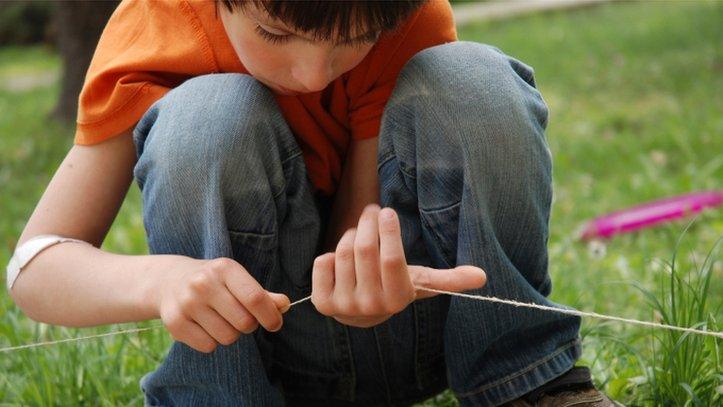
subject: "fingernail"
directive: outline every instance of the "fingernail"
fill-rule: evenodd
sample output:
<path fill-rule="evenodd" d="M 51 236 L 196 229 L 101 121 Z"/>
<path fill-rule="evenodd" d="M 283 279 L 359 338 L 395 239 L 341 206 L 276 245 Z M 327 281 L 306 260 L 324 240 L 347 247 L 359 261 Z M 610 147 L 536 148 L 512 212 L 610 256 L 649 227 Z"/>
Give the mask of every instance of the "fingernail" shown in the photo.
<path fill-rule="evenodd" d="M 382 215 L 383 219 L 388 220 L 389 220 L 393 219 L 394 215 L 394 211 L 391 209 L 385 208 L 384 212 Z"/>

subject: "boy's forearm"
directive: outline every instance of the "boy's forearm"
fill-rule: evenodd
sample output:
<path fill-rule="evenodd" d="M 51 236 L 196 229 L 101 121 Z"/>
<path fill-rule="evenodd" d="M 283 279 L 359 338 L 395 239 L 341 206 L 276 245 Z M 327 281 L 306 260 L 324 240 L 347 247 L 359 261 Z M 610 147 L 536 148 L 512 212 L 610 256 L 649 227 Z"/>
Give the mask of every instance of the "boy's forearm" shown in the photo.
<path fill-rule="evenodd" d="M 378 137 L 369 139 L 352 141 L 345 161 L 341 179 L 332 206 L 324 247 L 325 252 L 334 251 L 340 238 L 347 229 L 357 226 L 359 218 L 365 206 L 371 203 L 380 203 L 378 174 L 376 170 Z"/>
<path fill-rule="evenodd" d="M 170 276 L 173 271 L 173 265 L 185 257 L 174 255 L 122 255 L 106 252 L 89 245 L 68 242 L 56 244 L 42 251 L 22 270 L 14 284 L 11 294 L 16 303 L 27 316 L 39 322 L 64 326 L 81 327 L 146 320 L 158 318 L 155 294 L 159 283 Z"/>

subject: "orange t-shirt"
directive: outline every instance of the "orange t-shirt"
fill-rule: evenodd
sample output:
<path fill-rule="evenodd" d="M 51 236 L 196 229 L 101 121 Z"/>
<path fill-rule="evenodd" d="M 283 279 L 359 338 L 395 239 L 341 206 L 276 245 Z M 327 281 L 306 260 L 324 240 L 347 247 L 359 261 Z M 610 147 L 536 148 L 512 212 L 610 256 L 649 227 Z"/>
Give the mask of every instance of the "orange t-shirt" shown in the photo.
<path fill-rule="evenodd" d="M 152 104 L 172 88 L 192 77 L 205 74 L 230 72 L 248 73 L 232 47 L 220 18 L 216 14 L 214 1 L 161 0 L 147 1 L 123 0 L 109 20 L 100 38 L 79 97 L 79 105 L 74 143 L 84 145 L 95 144 L 117 135 L 134 125 Z M 343 160 L 351 139 L 364 139 L 378 136 L 382 113 L 402 67 L 415 53 L 428 47 L 457 40 L 450 4 L 445 0 L 429 0 L 394 31 L 383 34 L 365 58 L 354 68 L 333 81 L 323 91 L 295 96 L 275 96 L 280 108 L 302 151 L 310 178 L 315 188 L 328 197 L 335 192 L 341 176 Z"/>

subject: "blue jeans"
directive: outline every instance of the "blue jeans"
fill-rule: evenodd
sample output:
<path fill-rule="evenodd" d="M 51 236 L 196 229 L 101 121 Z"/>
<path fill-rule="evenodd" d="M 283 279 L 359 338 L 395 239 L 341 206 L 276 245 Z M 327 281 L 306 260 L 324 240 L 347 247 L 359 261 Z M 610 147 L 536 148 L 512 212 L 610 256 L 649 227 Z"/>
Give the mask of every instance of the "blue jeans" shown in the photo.
<path fill-rule="evenodd" d="M 531 68 L 491 47 L 475 43 L 457 42 L 429 48 L 415 55 L 404 68 L 384 112 L 380 134 L 377 166 L 382 206 L 392 207 L 399 213 L 407 263 L 442 268 L 468 263 L 485 269 L 489 278 L 485 287 L 470 292 L 555 306 L 546 297 L 551 290 L 546 249 L 551 198 L 551 156 L 544 137 L 548 111 L 535 85 Z M 442 295 L 414 302 L 387 321 L 372 328 L 349 327 L 317 312 L 309 300 L 285 313 L 283 329 L 274 333 L 260 329 L 228 346 L 219 345 L 213 353 L 202 353 L 175 341 L 162 364 L 139 380 L 147 405 L 336 405 L 341 406 L 406 405 L 429 398 L 450 386 L 463 405 L 497 405 L 520 396 L 569 370 L 580 355 L 579 318 L 565 315 Z M 231 257 L 243 265 L 266 289 L 287 294 L 292 301 L 311 294 L 311 264 L 320 251 L 331 201 L 313 192 L 300 149 L 269 90 L 250 76 L 239 74 L 210 74 L 189 79 L 151 106 L 133 132 L 138 159 L 133 173 L 142 191 L 144 222 L 151 254 L 181 254 L 196 258 Z"/>

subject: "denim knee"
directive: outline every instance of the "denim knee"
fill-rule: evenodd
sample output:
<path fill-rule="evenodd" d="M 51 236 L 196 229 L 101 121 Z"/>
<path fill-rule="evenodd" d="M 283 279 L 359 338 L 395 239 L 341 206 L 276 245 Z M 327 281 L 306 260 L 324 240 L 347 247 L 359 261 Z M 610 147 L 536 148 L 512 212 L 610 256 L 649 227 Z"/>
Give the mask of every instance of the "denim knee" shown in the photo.
<path fill-rule="evenodd" d="M 405 97 L 408 93 L 426 96 L 441 105 L 440 109 L 453 112 L 460 108 L 464 112 L 481 110 L 496 113 L 502 108 L 511 112 L 505 117 L 484 117 L 485 121 L 495 120 L 499 123 L 512 119 L 531 120 L 544 129 L 547 124 L 548 112 L 547 107 L 536 87 L 533 68 L 516 59 L 505 54 L 496 47 L 480 43 L 459 41 L 431 47 L 421 51 L 411 58 L 400 73 L 397 87 L 402 88 L 394 91 Z M 481 117 L 468 117 L 468 119 L 480 121 Z"/>
<path fill-rule="evenodd" d="M 532 68 L 491 46 L 472 42 L 454 42 L 425 49 L 410 59 L 401 72 L 385 113 L 386 126 L 391 138 L 404 133 L 398 126 L 414 127 L 414 137 L 380 142 L 380 161 L 392 150 L 396 153 L 403 171 L 411 177 L 417 178 L 417 191 L 421 205 L 428 195 L 428 209 L 451 206 L 461 199 L 463 177 L 499 177 L 486 183 L 491 188 L 504 188 L 504 192 L 511 193 L 529 183 L 551 184 L 551 155 L 544 136 L 548 115 L 548 109 L 536 87 Z M 502 185 L 500 177 L 513 181 L 512 185 Z M 446 174 L 447 180 L 440 180 L 441 175 Z M 426 170 L 429 176 L 418 174 Z"/>
<path fill-rule="evenodd" d="M 273 141 L 266 137 L 268 132 L 259 131 L 259 127 L 272 126 L 285 123 L 270 90 L 250 76 L 241 74 L 209 74 L 192 78 L 170 91 L 149 108 L 135 128 L 134 137 L 138 161 L 134 169 L 134 175 L 142 188 L 150 172 L 161 178 L 174 189 L 188 191 L 184 187 L 200 178 L 208 179 L 209 174 L 224 178 L 225 174 L 243 175 L 244 168 L 260 163 L 262 155 L 256 153 L 262 150 L 274 149 Z M 278 148 L 286 150 L 299 150 L 292 143 L 284 142 Z"/>

